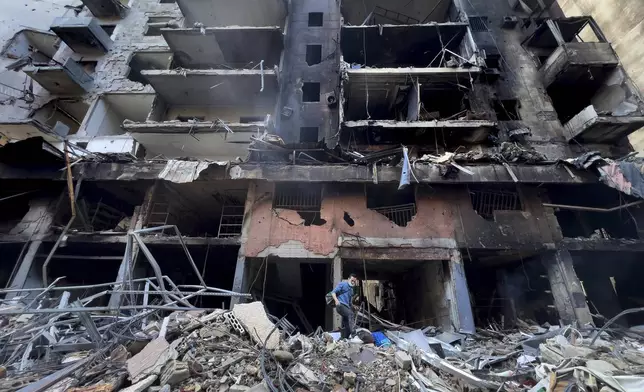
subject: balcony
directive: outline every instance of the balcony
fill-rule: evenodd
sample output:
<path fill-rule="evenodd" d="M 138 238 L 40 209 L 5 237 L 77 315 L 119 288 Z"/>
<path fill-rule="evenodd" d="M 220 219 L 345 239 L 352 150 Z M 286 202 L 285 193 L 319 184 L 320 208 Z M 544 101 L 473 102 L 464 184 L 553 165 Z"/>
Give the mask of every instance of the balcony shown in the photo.
<path fill-rule="evenodd" d="M 575 17 L 566 19 L 547 20 L 537 27 L 534 33 L 523 42 L 524 46 L 540 65 L 539 70 L 544 85 L 561 122 L 565 127 L 567 140 L 579 142 L 608 143 L 615 142 L 633 132 L 643 125 L 644 106 L 639 91 L 621 66 L 613 48 L 595 22 L 591 17 Z"/>
<path fill-rule="evenodd" d="M 197 69 L 218 68 L 222 67 L 239 69 L 258 65 L 262 59 L 265 67 L 272 67 L 278 65 L 283 47 L 283 38 L 280 26 L 271 27 L 250 27 L 232 28 L 228 27 L 216 28 L 162 29 L 161 33 L 170 48 L 175 55 L 174 60 L 176 65 L 185 68 Z"/>
<path fill-rule="evenodd" d="M 90 89 L 93 83 L 93 79 L 90 75 L 86 73 L 82 66 L 70 58 L 62 65 L 35 65 L 22 68 L 25 73 L 53 95 L 68 96 L 76 96 L 84 94 Z"/>
<path fill-rule="evenodd" d="M 368 26 L 343 26 L 342 31 L 342 52 L 344 63 L 343 73 L 340 141 L 347 144 L 350 138 L 359 145 L 380 144 L 433 144 L 438 131 L 442 140 L 459 143 L 464 141 L 474 143 L 484 141 L 497 124 L 486 116 L 478 117 L 472 115 L 473 111 L 478 111 L 477 102 L 470 103 L 467 92 L 474 88 L 472 83 L 482 71 L 474 42 L 469 34 L 467 23 L 442 23 L 434 24 Z"/>
<path fill-rule="evenodd" d="M 97 19 L 90 17 L 60 17 L 55 19 L 50 28 L 57 35 L 75 52 L 84 55 L 101 55 L 107 52 L 112 44 L 110 37 L 100 25 Z"/>

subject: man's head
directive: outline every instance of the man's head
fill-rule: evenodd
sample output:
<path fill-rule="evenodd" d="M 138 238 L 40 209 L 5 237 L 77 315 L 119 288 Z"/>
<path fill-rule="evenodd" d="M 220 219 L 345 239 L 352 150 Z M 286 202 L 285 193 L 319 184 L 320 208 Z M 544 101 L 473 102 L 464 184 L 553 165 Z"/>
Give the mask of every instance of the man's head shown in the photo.
<path fill-rule="evenodd" d="M 348 283 L 352 286 L 357 286 L 358 282 L 357 274 L 351 273 L 348 278 Z"/>

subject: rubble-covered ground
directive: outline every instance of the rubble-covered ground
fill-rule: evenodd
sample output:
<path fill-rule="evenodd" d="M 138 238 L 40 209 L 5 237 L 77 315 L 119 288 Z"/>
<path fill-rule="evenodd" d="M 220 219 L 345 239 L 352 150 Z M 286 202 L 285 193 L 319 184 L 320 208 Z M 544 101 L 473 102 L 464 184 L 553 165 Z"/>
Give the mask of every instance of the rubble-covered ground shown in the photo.
<path fill-rule="evenodd" d="M 429 328 L 414 331 L 404 327 L 385 330 L 383 335 L 362 330 L 351 340 L 334 340 L 334 335 L 320 330 L 308 336 L 297 333 L 287 322 L 272 322 L 260 301 L 235 306 L 232 311 L 222 309 L 211 311 L 185 309 L 158 316 L 160 309 L 147 310 L 133 315 L 103 316 L 89 312 L 19 314 L 14 306 L 0 308 L 3 365 L 0 369 L 0 391 L 51 392 L 137 392 L 314 391 L 485 391 L 644 391 L 644 342 L 638 329 L 610 329 L 597 337 L 597 327 L 581 330 L 570 327 L 537 326 L 523 323 L 520 329 L 509 331 L 482 328 L 474 335 L 465 335 Z M 94 348 L 75 352 L 69 348 L 85 346 Z"/>

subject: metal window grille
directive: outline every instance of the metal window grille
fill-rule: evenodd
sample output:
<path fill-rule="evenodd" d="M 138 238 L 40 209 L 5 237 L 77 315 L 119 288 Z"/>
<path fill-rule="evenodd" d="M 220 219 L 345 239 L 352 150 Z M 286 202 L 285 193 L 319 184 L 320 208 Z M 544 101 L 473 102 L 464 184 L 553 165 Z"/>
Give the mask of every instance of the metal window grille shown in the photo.
<path fill-rule="evenodd" d="M 273 198 L 273 208 L 282 208 L 295 210 L 305 212 L 319 212 L 321 207 L 321 187 L 310 184 L 306 186 L 301 186 L 286 184 L 277 184 Z"/>
<path fill-rule="evenodd" d="M 218 232 L 218 237 L 232 237 L 241 235 L 243 220 L 244 210 L 244 206 L 229 206 L 223 205 L 222 210 Z"/>
<path fill-rule="evenodd" d="M 483 189 L 481 190 L 470 190 L 471 201 L 474 209 L 482 218 L 489 220 L 493 220 L 493 211 L 510 210 L 520 210 L 521 206 L 518 192 L 514 191 L 497 189 Z"/>
<path fill-rule="evenodd" d="M 474 17 L 470 17 L 469 20 L 471 30 L 475 32 L 484 32 L 488 31 L 487 23 L 489 19 L 485 16 L 476 16 Z"/>
<path fill-rule="evenodd" d="M 416 213 L 416 205 L 417 204 L 413 203 L 401 205 L 373 208 L 373 210 L 385 216 L 394 223 L 399 226 L 406 226 L 408 222 L 410 222 Z"/>

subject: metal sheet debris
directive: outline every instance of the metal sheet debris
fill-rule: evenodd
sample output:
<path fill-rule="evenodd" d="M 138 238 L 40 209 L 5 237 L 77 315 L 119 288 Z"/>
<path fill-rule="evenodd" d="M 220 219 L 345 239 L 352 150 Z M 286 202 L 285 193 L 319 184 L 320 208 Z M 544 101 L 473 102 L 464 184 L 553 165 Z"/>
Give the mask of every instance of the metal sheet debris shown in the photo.
<path fill-rule="evenodd" d="M 188 183 L 197 180 L 202 172 L 212 165 L 219 166 L 226 166 L 228 162 L 202 161 L 204 160 L 194 161 L 178 160 L 170 159 L 166 164 L 162 171 L 158 174 L 158 178 L 175 183 Z"/>
<path fill-rule="evenodd" d="M 588 330 L 520 322 L 518 329 L 508 330 L 478 328 L 474 334 L 458 334 L 433 326 L 413 330 L 372 315 L 378 330 L 383 331 L 392 343 L 381 347 L 365 343 L 356 337 L 350 340 L 337 339 L 320 329 L 308 336 L 293 331 L 293 326 L 267 313 L 261 301 L 236 305 L 232 310 L 189 307 L 176 300 L 164 305 L 139 305 L 143 300 L 143 290 L 135 299 L 134 305 L 97 311 L 84 306 L 86 298 L 70 303 L 63 300 L 70 287 L 53 286 L 33 290 L 41 293 L 31 310 L 17 300 L 0 307 L 0 318 L 7 321 L 0 337 L 3 348 L 0 352 L 7 373 L 0 381 L 0 390 L 28 392 L 62 391 L 69 392 L 140 392 L 155 390 L 194 392 L 205 391 L 243 391 L 252 390 L 278 392 L 305 391 L 396 391 L 461 392 L 473 390 L 506 391 L 534 391 L 537 385 L 553 386 L 554 390 L 563 390 L 572 383 L 598 391 L 604 387 L 617 391 L 630 392 L 642 390 L 644 381 L 644 337 L 630 331 L 626 335 L 620 329 Z M 180 286 L 167 281 L 177 299 L 190 302 L 206 289 L 196 284 L 192 294 L 178 291 Z M 63 345 L 81 345 L 91 343 L 87 351 L 58 352 L 54 349 Z M 141 285 L 149 282 L 149 295 L 159 288 L 154 278 L 132 279 Z M 38 312 L 47 311 L 67 312 L 53 318 Z M 357 320 L 366 327 L 369 316 L 362 314 Z M 45 332 L 50 335 L 43 346 L 38 342 Z M 370 331 L 362 328 L 363 338 L 368 342 Z M 87 317 L 77 317 L 81 310 Z M 445 353 L 444 359 L 434 350 Z"/>

